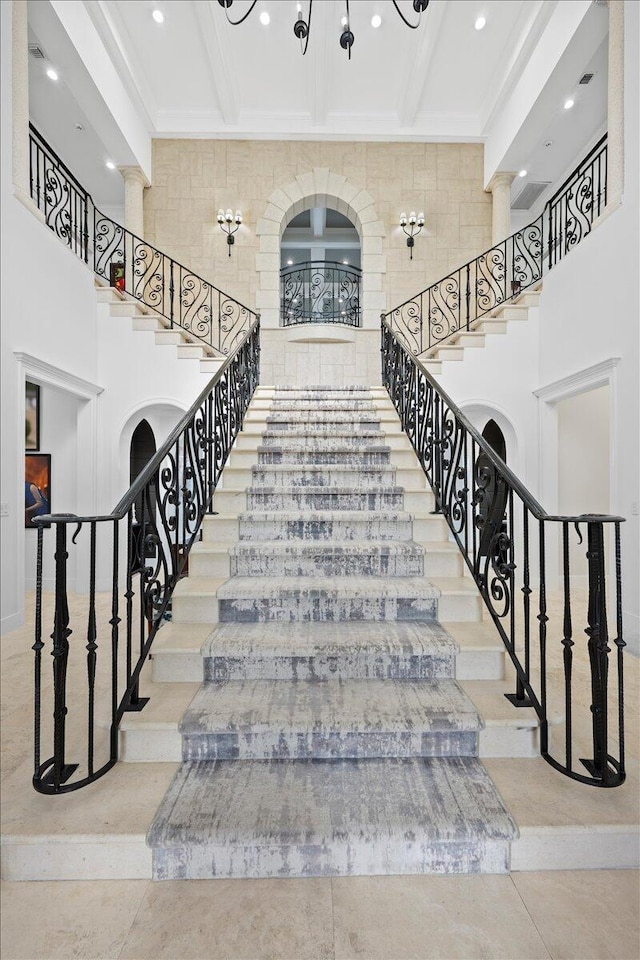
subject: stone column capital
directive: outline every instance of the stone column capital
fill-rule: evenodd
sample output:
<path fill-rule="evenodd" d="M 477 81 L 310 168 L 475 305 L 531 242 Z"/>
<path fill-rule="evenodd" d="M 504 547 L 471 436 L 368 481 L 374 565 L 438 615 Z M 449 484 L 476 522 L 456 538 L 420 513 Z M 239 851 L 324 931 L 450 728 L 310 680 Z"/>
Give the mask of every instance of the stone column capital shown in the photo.
<path fill-rule="evenodd" d="M 495 172 L 484 191 L 492 193 L 497 189 L 506 188 L 510 188 L 512 183 L 516 176 L 516 172 L 502 171 L 497 171 Z"/>
<path fill-rule="evenodd" d="M 133 182 L 138 184 L 144 188 L 150 187 L 151 185 L 143 170 L 139 166 L 133 165 L 129 166 L 126 165 L 117 167 L 126 184 L 128 182 Z"/>

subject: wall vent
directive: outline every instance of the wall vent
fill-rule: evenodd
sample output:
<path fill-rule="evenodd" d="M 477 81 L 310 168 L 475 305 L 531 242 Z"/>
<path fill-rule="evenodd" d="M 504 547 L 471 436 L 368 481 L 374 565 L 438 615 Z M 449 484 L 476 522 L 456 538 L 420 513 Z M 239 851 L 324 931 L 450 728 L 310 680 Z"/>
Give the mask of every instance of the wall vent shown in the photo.
<path fill-rule="evenodd" d="M 590 83 L 594 76 L 594 73 L 586 73 L 582 75 L 579 81 L 579 85 L 586 85 Z"/>
<path fill-rule="evenodd" d="M 550 184 L 550 182 L 530 181 L 514 199 L 511 204 L 511 210 L 528 210 Z"/>
<path fill-rule="evenodd" d="M 33 58 L 38 60 L 42 60 L 46 59 L 45 53 L 39 45 L 35 43 L 28 43 L 28 49 L 29 53 Z"/>

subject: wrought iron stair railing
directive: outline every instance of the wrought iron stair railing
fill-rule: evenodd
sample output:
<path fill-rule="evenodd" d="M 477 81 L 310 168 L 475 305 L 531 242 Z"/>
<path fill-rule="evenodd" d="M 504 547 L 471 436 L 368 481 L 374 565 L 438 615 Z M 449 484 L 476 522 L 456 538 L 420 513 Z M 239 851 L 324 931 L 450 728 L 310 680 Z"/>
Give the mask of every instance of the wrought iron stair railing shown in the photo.
<path fill-rule="evenodd" d="M 119 726 L 126 712 L 142 710 L 147 701 L 140 696 L 141 672 L 150 655 L 156 634 L 168 615 L 176 584 L 187 573 L 190 550 L 199 538 L 204 517 L 213 512 L 213 494 L 259 379 L 260 331 L 257 319 L 242 342 L 230 355 L 109 516 L 80 517 L 69 514 L 36 517 L 37 535 L 36 606 L 35 623 L 34 788 L 48 794 L 72 792 L 104 776 L 119 758 Z M 82 569 L 88 573 L 86 598 L 76 595 L 70 607 L 68 592 L 69 572 L 80 577 Z M 43 593 L 43 569 L 53 561 L 55 583 L 53 610 L 45 610 L 49 600 Z M 47 654 L 45 636 L 49 630 L 52 643 Z"/>
<path fill-rule="evenodd" d="M 607 137 L 606 133 L 546 204 L 542 214 L 531 223 L 385 314 L 391 326 L 414 355 L 419 355 L 447 342 L 461 332 L 470 330 L 475 322 L 537 283 L 575 246 L 590 233 L 595 219 L 601 215 L 606 205 L 607 155 Z"/>
<path fill-rule="evenodd" d="M 382 315 L 382 379 L 435 495 L 436 511 L 444 517 L 516 671 L 516 692 L 508 697 L 515 706 L 532 706 L 539 720 L 540 753 L 553 767 L 575 780 L 601 787 L 615 787 L 625 780 L 623 665 L 620 516 L 549 516 L 443 390 Z M 583 529 L 586 533 L 585 555 L 578 561 L 571 537 L 583 544 Z M 550 591 L 558 581 L 562 600 L 557 608 L 550 602 Z M 585 724 L 576 722 L 580 711 L 592 731 L 587 741 L 582 734 Z M 589 586 L 585 598 L 578 587 L 582 577 Z M 612 584 L 613 598 L 607 603 L 607 591 Z M 559 577 L 553 572 L 559 558 Z"/>
<path fill-rule="evenodd" d="M 309 323 L 337 323 L 357 327 L 361 326 L 361 269 L 331 261 L 309 261 L 281 268 L 281 327 Z"/>
<path fill-rule="evenodd" d="M 89 194 L 34 126 L 30 123 L 30 190 L 32 199 L 43 215 L 46 223 L 62 241 L 100 277 L 167 319 L 171 328 L 182 328 L 194 342 L 201 342 L 211 354 L 228 355 L 243 339 L 258 316 L 252 310 L 98 210 Z"/>

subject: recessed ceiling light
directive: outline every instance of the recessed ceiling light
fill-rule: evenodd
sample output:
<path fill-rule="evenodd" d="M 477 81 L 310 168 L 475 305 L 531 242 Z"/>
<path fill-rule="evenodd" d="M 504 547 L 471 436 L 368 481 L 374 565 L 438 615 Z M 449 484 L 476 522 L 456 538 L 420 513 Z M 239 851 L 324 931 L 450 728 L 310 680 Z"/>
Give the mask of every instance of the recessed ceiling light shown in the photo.
<path fill-rule="evenodd" d="M 486 23 L 486 18 L 483 16 L 479 16 L 476 20 L 474 25 L 476 30 L 479 31 L 485 27 Z"/>
<path fill-rule="evenodd" d="M 569 99 L 565 101 L 564 105 L 564 109 L 567 110 L 571 109 L 574 105 L 574 101 L 573 99 Z"/>
<path fill-rule="evenodd" d="M 58 79 L 58 74 L 54 68 L 50 67 L 46 70 L 47 77 L 53 81 L 57 81 Z"/>
<path fill-rule="evenodd" d="M 348 265 L 349 263 L 349 261 L 345 259 L 341 262 L 345 265 Z"/>
<path fill-rule="evenodd" d="M 76 130 L 79 132 L 83 132 L 85 128 L 83 124 L 77 121 L 74 125 Z"/>
<path fill-rule="evenodd" d="M 156 23 L 161 24 L 165 21 L 165 17 L 162 11 L 158 9 L 154 9 L 152 13 L 153 18 Z"/>
<path fill-rule="evenodd" d="M 544 142 L 544 146 L 547 148 L 551 146 L 553 144 L 553 140 L 548 140 Z"/>
<path fill-rule="evenodd" d="M 520 170 L 518 175 L 519 177 L 523 177 L 527 176 L 528 171 L 525 169 L 521 169 L 523 170 Z"/>
<path fill-rule="evenodd" d="M 265 11 L 261 12 L 261 13 L 259 18 L 261 23 L 266 26 L 270 23 L 270 16 L 268 12 Z"/>
<path fill-rule="evenodd" d="M 287 265 L 293 265 L 293 260 L 289 259 L 288 261 L 287 259 Z"/>
<path fill-rule="evenodd" d="M 111 160 L 107 160 L 105 165 L 109 170 L 113 170 L 115 169 L 115 165 Z"/>
<path fill-rule="evenodd" d="M 371 22 L 371 26 L 375 29 L 379 28 L 381 26 L 382 20 L 381 16 L 377 14 L 372 17 Z"/>

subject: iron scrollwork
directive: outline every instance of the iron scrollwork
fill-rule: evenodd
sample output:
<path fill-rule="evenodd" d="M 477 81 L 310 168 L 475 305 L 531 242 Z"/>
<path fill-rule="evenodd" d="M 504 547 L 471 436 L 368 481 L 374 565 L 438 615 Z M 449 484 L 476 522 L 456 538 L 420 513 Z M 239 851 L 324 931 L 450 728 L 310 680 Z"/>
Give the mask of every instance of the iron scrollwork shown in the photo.
<path fill-rule="evenodd" d="M 361 325 L 360 305 L 361 271 L 357 268 L 330 261 L 310 261 L 281 269 L 281 326 L 288 326 L 305 323 L 339 323 L 357 327 Z"/>

